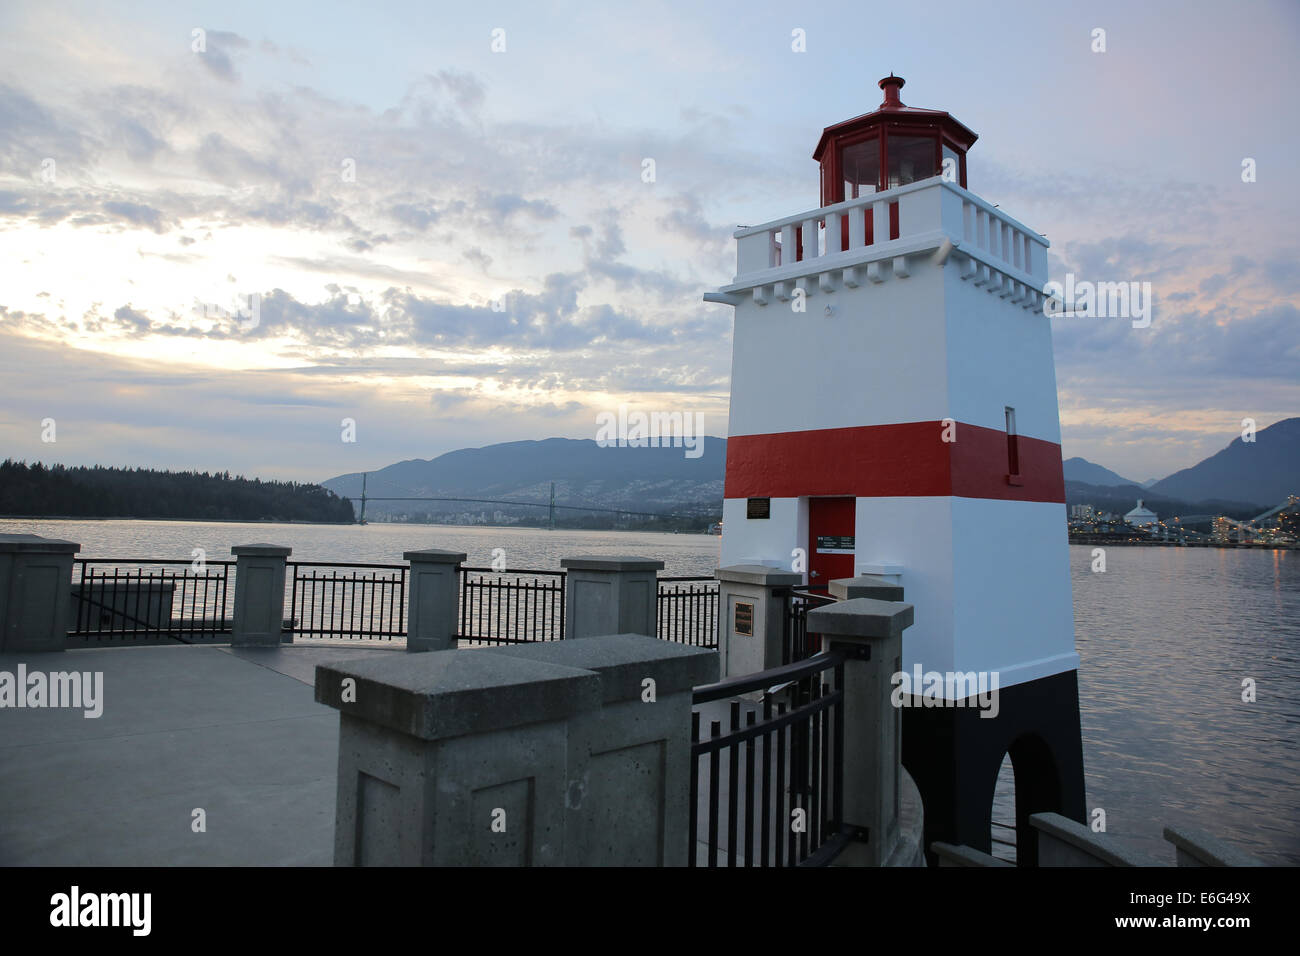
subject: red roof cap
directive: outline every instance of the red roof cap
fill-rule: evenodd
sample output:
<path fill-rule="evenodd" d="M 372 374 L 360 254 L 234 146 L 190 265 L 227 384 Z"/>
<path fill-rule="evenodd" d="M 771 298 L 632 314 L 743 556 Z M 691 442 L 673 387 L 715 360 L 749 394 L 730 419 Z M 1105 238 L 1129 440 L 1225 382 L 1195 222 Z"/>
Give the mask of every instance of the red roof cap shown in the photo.
<path fill-rule="evenodd" d="M 889 76 L 880 80 L 878 84 L 885 93 L 885 98 L 878 109 L 882 110 L 899 108 L 903 106 L 899 96 L 899 91 L 905 84 L 904 78 L 893 76 L 892 71 Z"/>
<path fill-rule="evenodd" d="M 905 83 L 905 79 L 891 74 L 877 83 L 884 92 L 884 100 L 876 110 L 825 128 L 812 157 L 819 162 L 832 139 L 851 134 L 877 126 L 884 127 L 901 124 L 934 126 L 939 128 L 944 136 L 964 152 L 977 140 L 978 135 L 945 111 L 906 106 L 900 99 L 899 92 Z"/>

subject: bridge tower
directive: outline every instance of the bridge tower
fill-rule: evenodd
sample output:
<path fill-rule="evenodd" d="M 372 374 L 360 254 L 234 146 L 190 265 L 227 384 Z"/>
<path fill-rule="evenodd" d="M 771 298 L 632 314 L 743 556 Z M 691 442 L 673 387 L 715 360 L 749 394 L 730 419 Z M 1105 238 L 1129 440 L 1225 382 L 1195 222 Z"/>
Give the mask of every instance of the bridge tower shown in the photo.
<path fill-rule="evenodd" d="M 762 564 L 807 572 L 809 587 L 825 588 L 830 580 L 874 573 L 901 583 L 916 612 L 897 671 L 997 677 L 997 712 L 979 707 L 962 680 L 944 681 L 936 697 L 904 696 L 902 759 L 924 796 L 928 844 L 939 839 L 989 851 L 992 792 L 1005 754 L 1014 761 L 1020 854 L 1035 859 L 1028 814 L 1050 810 L 1084 821 L 1084 783 L 1057 395 L 1050 328 L 1041 291 L 1048 278 L 1045 238 L 967 188 L 967 154 L 978 136 L 947 112 L 906 106 L 901 102 L 902 77 L 881 79 L 884 100 L 875 111 L 825 128 L 814 152 L 821 174 L 821 207 L 737 231 L 737 276 L 705 300 L 734 305 L 734 338 L 721 564 Z"/>

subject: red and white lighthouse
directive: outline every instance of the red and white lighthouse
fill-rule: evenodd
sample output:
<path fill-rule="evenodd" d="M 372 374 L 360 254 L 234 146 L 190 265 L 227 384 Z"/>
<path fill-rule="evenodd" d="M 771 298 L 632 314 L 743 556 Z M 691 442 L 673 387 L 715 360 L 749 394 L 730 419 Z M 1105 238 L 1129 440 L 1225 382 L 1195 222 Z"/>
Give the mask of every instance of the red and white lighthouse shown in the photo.
<path fill-rule="evenodd" d="M 876 111 L 826 128 L 813 154 L 821 169 L 821 207 L 737 231 L 737 274 L 730 284 L 705 298 L 736 307 L 721 564 L 762 564 L 800 570 L 805 559 L 810 588 L 864 573 L 897 577 L 916 613 L 904 640 L 904 671 L 997 674 L 1001 712 L 991 720 L 966 707 L 912 707 L 904 714 L 904 761 L 926 799 L 927 837 L 987 847 L 989 802 L 1003 756 L 1009 751 L 1016 766 L 1017 801 L 1027 812 L 1050 809 L 1083 819 L 1083 787 L 1072 607 L 1058 408 L 1049 318 L 1043 312 L 1047 239 L 967 189 L 967 153 L 978 136 L 946 112 L 908 107 L 900 101 L 901 77 L 880 80 L 885 99 Z"/>

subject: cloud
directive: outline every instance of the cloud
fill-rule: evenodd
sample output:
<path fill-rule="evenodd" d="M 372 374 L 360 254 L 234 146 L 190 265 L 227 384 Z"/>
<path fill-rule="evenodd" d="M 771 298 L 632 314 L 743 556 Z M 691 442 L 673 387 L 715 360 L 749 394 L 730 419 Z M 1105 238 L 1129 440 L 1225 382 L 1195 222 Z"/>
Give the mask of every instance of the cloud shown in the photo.
<path fill-rule="evenodd" d="M 123 306 L 114 311 L 114 319 L 123 326 L 131 328 L 139 332 L 143 332 L 149 329 L 151 323 L 147 317 L 128 306 Z"/>
<path fill-rule="evenodd" d="M 107 201 L 102 204 L 104 211 L 113 217 L 125 222 L 146 227 L 157 233 L 164 231 L 163 222 L 163 214 L 158 210 L 144 204 L 120 201 Z"/>
<path fill-rule="evenodd" d="M 225 81 L 234 82 L 238 79 L 229 51 L 247 49 L 249 45 L 248 41 L 240 35 L 231 32 L 215 30 L 206 30 L 206 50 L 196 51 L 201 64 L 214 75 Z"/>
<path fill-rule="evenodd" d="M 485 272 L 489 268 L 493 261 L 492 257 L 476 246 L 462 252 L 462 256 L 467 260 L 476 265 L 481 270 Z"/>
<path fill-rule="evenodd" d="M 249 406 L 319 408 L 328 402 L 361 404 L 364 389 L 391 388 L 432 416 L 431 391 L 438 390 L 474 442 L 472 419 L 497 431 L 492 409 L 520 410 L 515 422 L 552 430 L 592 395 L 662 395 L 726 407 L 732 313 L 700 302 L 701 293 L 728 281 L 735 267 L 731 229 L 814 206 L 816 171 L 806 154 L 822 118 L 791 118 L 791 87 L 754 100 L 746 60 L 694 55 L 671 24 L 653 30 L 671 67 L 656 75 L 649 59 L 610 79 L 622 109 L 604 113 L 581 64 L 554 74 L 590 96 L 529 88 L 512 73 L 529 53 L 513 44 L 510 58 L 420 60 L 409 74 L 397 59 L 359 81 L 326 45 L 303 52 L 249 30 L 242 19 L 208 29 L 206 54 L 140 37 L 96 42 L 101 24 L 85 17 L 78 32 L 16 30 L 49 61 L 48 71 L 18 60 L 0 85 L 0 239 L 21 266 L 0 293 L 0 324 L 17 339 L 45 338 L 127 376 L 191 351 L 226 370 L 271 364 L 280 380 Z M 1066 434 L 1104 414 L 1144 428 L 1211 403 L 1226 408 L 1295 398 L 1294 304 L 1300 285 L 1288 186 L 1270 187 L 1263 153 L 1260 183 L 1243 189 L 1230 158 L 1231 187 L 1188 179 L 1185 162 L 1150 164 L 1136 171 L 1070 162 L 1052 147 L 1013 162 L 985 154 L 971 173 L 976 190 L 1052 237 L 1051 268 L 1083 279 L 1152 281 L 1158 306 L 1151 330 L 1133 330 L 1125 320 L 1066 320 L 1054 326 Z M 250 329 L 235 316 L 199 316 L 183 303 L 230 272 L 242 294 L 261 291 L 261 321 Z M 139 367 L 113 363 L 124 349 L 152 359 Z M 656 160 L 656 182 L 640 178 L 646 157 Z M 1100 127 L 1087 133 L 1090 143 L 1118 139 Z M 45 158 L 58 170 L 52 183 L 39 177 Z"/>

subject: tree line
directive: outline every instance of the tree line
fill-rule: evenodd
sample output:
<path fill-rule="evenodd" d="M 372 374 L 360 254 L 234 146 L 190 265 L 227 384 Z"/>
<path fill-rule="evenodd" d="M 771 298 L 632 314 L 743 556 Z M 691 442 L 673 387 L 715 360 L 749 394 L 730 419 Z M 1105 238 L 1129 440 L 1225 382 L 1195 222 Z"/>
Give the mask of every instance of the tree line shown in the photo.
<path fill-rule="evenodd" d="M 0 466 L 0 515 L 78 517 L 269 521 L 354 522 L 352 503 L 316 484 L 232 477 L 228 471 L 215 473 L 93 466 L 66 467 L 6 459 Z"/>

